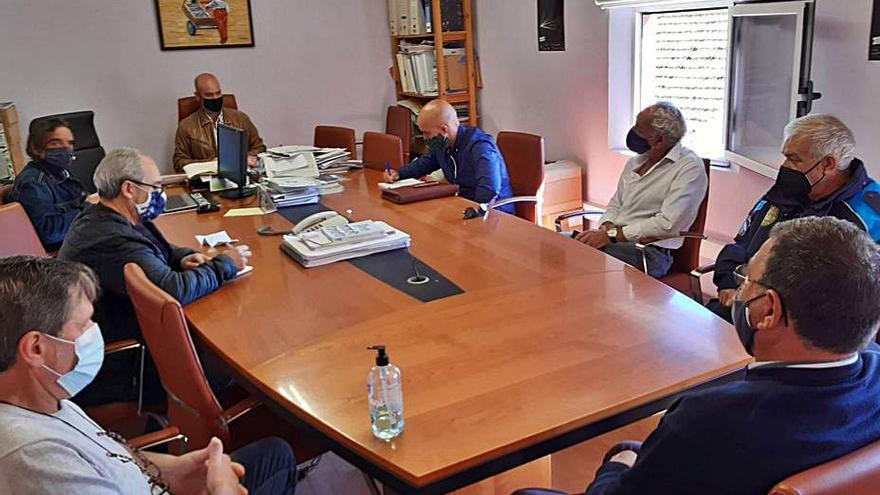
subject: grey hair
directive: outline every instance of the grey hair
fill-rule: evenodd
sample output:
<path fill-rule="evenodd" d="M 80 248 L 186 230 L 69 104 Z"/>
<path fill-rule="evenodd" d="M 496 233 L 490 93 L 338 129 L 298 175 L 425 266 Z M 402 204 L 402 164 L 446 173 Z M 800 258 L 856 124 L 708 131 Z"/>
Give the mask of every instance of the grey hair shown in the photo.
<path fill-rule="evenodd" d="M 0 305 L 3 309 L 3 316 L 0 320 L 0 372 L 5 371 L 16 362 L 18 343 L 24 334 L 34 330 L 53 336 L 58 336 L 64 326 L 69 320 L 78 300 L 77 295 L 82 294 L 93 304 L 99 294 L 99 285 L 94 273 L 87 265 L 55 258 L 46 258 L 27 256 L 17 256 L 0 259 Z"/>
<path fill-rule="evenodd" d="M 794 323 L 795 332 L 805 344 L 811 347 L 842 354 L 860 351 L 873 340 L 880 324 L 880 250 L 871 237 L 850 222 L 831 217 L 806 217 L 777 224 L 769 234 L 776 242 L 769 254 L 760 284 L 777 291 L 781 296 L 784 306 Z"/>
<path fill-rule="evenodd" d="M 143 160 L 139 151 L 132 148 L 119 148 L 111 151 L 103 158 L 96 169 L 93 179 L 100 197 L 110 199 L 117 197 L 121 192 L 122 184 L 127 180 L 142 181 L 144 177 Z"/>
<path fill-rule="evenodd" d="M 665 138 L 668 143 L 674 146 L 683 138 L 687 131 L 687 124 L 680 110 L 673 103 L 666 101 L 660 101 L 650 107 L 651 117 L 651 125 L 654 130 Z"/>
<path fill-rule="evenodd" d="M 837 160 L 837 169 L 842 170 L 848 169 L 854 157 L 855 149 L 855 138 L 851 130 L 838 118 L 827 114 L 814 114 L 798 118 L 787 124 L 784 130 L 784 140 L 786 144 L 793 136 L 798 135 L 806 137 L 811 141 L 811 153 L 815 159 L 820 159 L 830 155 Z"/>

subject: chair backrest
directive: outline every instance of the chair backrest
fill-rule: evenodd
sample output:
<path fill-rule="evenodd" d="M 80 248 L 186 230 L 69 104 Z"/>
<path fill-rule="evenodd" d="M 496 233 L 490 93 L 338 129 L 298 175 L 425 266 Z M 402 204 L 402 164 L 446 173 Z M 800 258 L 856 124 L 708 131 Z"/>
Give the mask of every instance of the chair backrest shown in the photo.
<path fill-rule="evenodd" d="M 403 165 L 403 153 L 401 140 L 398 136 L 382 133 L 368 131 L 363 134 L 363 161 L 365 167 L 380 170 L 384 170 L 386 161 L 390 164 L 391 168 L 396 170 Z"/>
<path fill-rule="evenodd" d="M 93 180 L 94 171 L 105 155 L 105 152 L 99 141 L 94 123 L 94 111 L 79 111 L 39 117 L 32 120 L 28 126 L 31 133 L 38 122 L 54 118 L 62 119 L 68 122 L 75 139 L 74 152 L 76 158 L 69 170 L 72 177 L 78 180 L 89 193 L 97 192 Z"/>
<path fill-rule="evenodd" d="M 315 126 L 313 146 L 323 148 L 344 148 L 348 150 L 351 155 L 352 161 L 357 159 L 356 139 L 355 130 L 347 127 L 329 126 Z"/>
<path fill-rule="evenodd" d="M 0 186 L 0 205 L 4 205 L 8 202 L 7 198 L 13 188 L 13 184 L 4 184 Z"/>
<path fill-rule="evenodd" d="M 44 257 L 48 256 L 26 212 L 21 204 L 16 202 L 0 205 L 0 231 L 2 235 L 0 239 L 0 258 L 18 255 L 26 255 Z"/>
<path fill-rule="evenodd" d="M 168 415 L 170 424 L 179 428 L 181 432 L 188 437 L 190 447 L 197 448 L 206 445 L 212 436 L 217 436 L 226 443 L 230 442 L 228 426 L 221 420 L 223 410 L 210 387 L 193 343 L 182 309 L 178 301 L 151 282 L 136 263 L 128 263 L 124 269 L 126 289 L 133 305 L 144 340 L 157 369 L 163 385 L 168 394 Z"/>
<path fill-rule="evenodd" d="M 700 248 L 702 240 L 698 238 L 686 238 L 681 248 L 673 251 L 673 263 L 668 273 L 688 273 L 700 265 Z M 690 232 L 703 234 L 705 227 L 709 194 L 708 183 L 708 179 L 710 176 L 710 159 L 703 159 L 705 170 L 707 177 L 707 191 L 699 207 L 697 216 L 688 231 Z"/>
<path fill-rule="evenodd" d="M 401 139 L 403 150 L 403 157 L 404 163 L 408 163 L 410 160 L 413 136 L 412 111 L 406 107 L 398 106 L 389 106 L 386 113 L 385 133 L 397 136 Z"/>
<path fill-rule="evenodd" d="M 544 179 L 544 141 L 541 136 L 527 133 L 507 131 L 502 131 L 498 133 L 496 142 L 506 163 L 512 190 L 514 196 L 533 196 L 537 194 Z M 535 223 L 537 215 L 537 204 L 530 202 L 520 202 L 516 206 L 516 216 Z"/>
<path fill-rule="evenodd" d="M 178 121 L 180 121 L 187 117 L 199 109 L 201 104 L 199 100 L 196 96 L 192 95 L 193 96 L 182 97 L 177 100 L 178 114 Z M 236 99 L 233 94 L 223 94 L 223 107 L 226 108 L 238 109 Z"/>
<path fill-rule="evenodd" d="M 770 495 L 871 495 L 880 493 L 880 440 L 844 456 L 796 474 L 775 485 L 770 491 Z"/>

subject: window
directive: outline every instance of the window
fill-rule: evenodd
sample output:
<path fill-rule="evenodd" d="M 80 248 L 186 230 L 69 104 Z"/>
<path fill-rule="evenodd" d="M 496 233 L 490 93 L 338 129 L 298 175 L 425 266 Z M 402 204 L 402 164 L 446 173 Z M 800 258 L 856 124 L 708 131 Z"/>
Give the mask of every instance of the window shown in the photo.
<path fill-rule="evenodd" d="M 659 100 L 669 100 L 681 109 L 688 123 L 688 131 L 682 144 L 717 162 L 731 161 L 773 178 L 782 160 L 781 153 L 783 128 L 788 121 L 809 112 L 811 100 L 816 98 L 809 80 L 814 0 L 739 2 L 728 0 L 697 0 L 675 3 L 669 0 L 595 0 L 598 5 L 609 9 L 609 88 L 610 141 L 614 149 L 624 149 L 625 136 L 638 111 Z"/>

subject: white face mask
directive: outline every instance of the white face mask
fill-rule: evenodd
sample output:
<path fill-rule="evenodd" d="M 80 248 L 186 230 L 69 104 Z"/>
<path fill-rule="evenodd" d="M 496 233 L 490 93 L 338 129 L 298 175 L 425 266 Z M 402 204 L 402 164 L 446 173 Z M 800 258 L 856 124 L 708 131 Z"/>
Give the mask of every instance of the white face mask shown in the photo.
<path fill-rule="evenodd" d="M 73 397 L 81 391 L 94 380 L 103 363 L 104 355 L 104 340 L 98 324 L 95 323 L 74 341 L 69 340 L 45 334 L 49 338 L 75 346 L 75 353 L 77 360 L 75 367 L 69 372 L 62 374 L 45 365 L 41 366 L 58 377 L 56 382 Z"/>

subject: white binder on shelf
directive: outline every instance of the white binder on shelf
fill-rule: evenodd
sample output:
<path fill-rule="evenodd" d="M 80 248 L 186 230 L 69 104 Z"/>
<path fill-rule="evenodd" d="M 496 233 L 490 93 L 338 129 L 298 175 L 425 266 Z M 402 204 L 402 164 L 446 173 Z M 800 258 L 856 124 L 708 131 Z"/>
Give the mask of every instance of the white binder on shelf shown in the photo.
<path fill-rule="evenodd" d="M 411 34 L 409 31 L 409 27 L 410 27 L 408 15 L 409 5 L 409 0 L 397 0 L 397 9 L 398 23 L 397 21 L 398 33 L 400 35 L 406 35 Z"/>
<path fill-rule="evenodd" d="M 397 10 L 398 0 L 387 0 L 390 34 L 394 36 L 398 35 L 398 15 Z"/>

